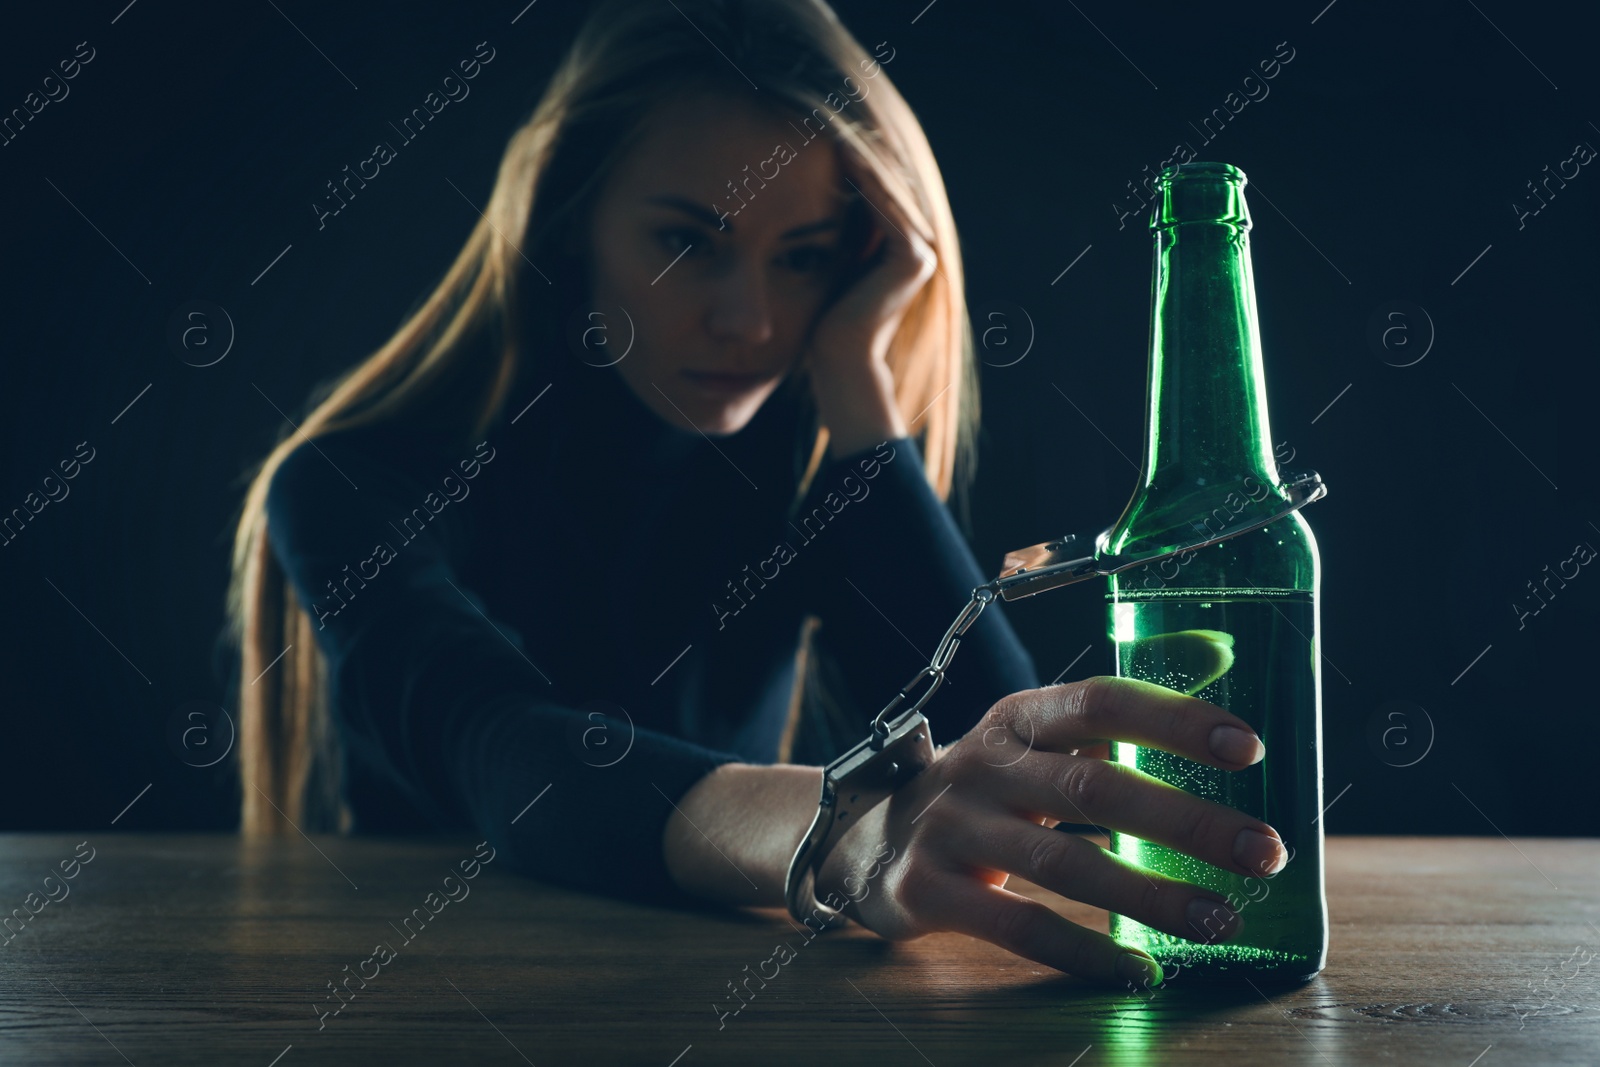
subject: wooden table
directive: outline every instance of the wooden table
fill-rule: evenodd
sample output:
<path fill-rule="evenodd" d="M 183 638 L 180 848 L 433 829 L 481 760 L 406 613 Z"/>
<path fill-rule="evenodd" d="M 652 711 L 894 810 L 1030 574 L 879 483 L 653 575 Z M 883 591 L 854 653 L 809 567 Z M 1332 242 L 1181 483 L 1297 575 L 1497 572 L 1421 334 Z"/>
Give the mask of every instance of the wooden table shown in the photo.
<path fill-rule="evenodd" d="M 1600 958 L 1599 896 L 1600 843 L 1592 840 L 1340 838 L 1329 841 L 1330 963 L 1318 980 L 1288 991 L 1159 989 L 1143 996 L 1099 990 L 969 938 L 944 934 L 894 946 L 854 925 L 803 944 L 781 912 L 679 912 L 554 889 L 489 863 L 469 882 L 444 880 L 475 849 L 472 840 L 293 838 L 249 846 L 230 836 L 91 833 L 0 836 L 0 909 L 38 910 L 0 949 L 0 1064 L 243 1064 L 286 1067 L 317 1063 L 646 1064 L 956 1065 L 961 1064 L 1449 1064 L 1458 1067 L 1600 1063 Z M 740 1013 L 720 1022 L 713 1005 L 786 939 L 797 953 Z M 327 985 L 358 971 L 372 977 L 336 1016 Z M 1012 881 L 1075 919 L 1104 927 L 1105 915 Z M 408 944 L 397 928 L 413 908 L 439 909 Z M 45 874 L 93 850 L 70 881 L 45 884 Z M 381 940 L 397 951 L 385 962 L 370 955 Z"/>

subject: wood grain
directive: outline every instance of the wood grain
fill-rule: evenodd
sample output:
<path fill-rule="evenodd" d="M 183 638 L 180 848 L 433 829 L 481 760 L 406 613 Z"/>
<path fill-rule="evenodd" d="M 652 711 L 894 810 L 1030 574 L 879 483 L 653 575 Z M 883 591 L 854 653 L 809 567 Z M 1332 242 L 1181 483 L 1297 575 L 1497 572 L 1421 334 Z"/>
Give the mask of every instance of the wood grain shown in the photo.
<path fill-rule="evenodd" d="M 253 845 L 223 835 L 0 835 L 0 911 L 39 906 L 47 876 L 86 839 L 95 858 L 0 947 L 0 1063 L 9 1064 L 540 1064 L 879 1064 L 1408 1064 L 1594 1064 L 1600 1061 L 1600 961 L 1581 963 L 1600 949 L 1600 843 L 1595 840 L 1336 838 L 1328 842 L 1331 962 L 1314 982 L 1287 991 L 1166 988 L 1139 996 L 1096 989 L 980 942 L 952 934 L 892 945 L 855 926 L 806 941 L 780 912 L 681 912 L 550 888 L 490 863 L 407 943 L 395 929 L 475 849 L 473 840 L 293 838 Z M 327 985 L 359 969 L 380 941 L 397 950 L 339 1014 L 319 1022 L 314 1002 L 330 1008 Z M 794 955 L 739 1013 L 719 1021 L 715 1003 L 730 1007 L 727 985 L 755 971 L 786 940 Z M 1012 882 L 1073 918 L 1105 929 L 1105 914 Z"/>

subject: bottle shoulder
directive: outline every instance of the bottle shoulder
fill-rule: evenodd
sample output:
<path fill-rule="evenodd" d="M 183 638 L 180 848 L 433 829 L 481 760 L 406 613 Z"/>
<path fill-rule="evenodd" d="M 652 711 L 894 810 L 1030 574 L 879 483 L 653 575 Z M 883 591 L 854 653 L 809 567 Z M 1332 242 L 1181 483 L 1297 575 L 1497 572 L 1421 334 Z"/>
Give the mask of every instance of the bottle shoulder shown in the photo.
<path fill-rule="evenodd" d="M 1183 595 L 1259 594 L 1263 596 L 1312 595 L 1320 592 L 1320 552 L 1311 526 L 1298 510 L 1263 527 L 1204 548 L 1186 551 L 1161 561 L 1112 576 L 1110 590 L 1112 596 L 1141 595 L 1158 596 Z"/>

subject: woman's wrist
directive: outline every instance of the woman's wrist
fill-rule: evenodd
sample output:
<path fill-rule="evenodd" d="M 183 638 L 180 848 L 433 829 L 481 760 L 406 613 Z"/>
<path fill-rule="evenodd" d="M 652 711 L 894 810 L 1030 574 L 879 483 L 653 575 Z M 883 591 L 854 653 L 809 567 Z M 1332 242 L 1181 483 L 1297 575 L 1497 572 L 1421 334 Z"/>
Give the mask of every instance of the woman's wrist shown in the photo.
<path fill-rule="evenodd" d="M 813 367 L 814 391 L 820 420 L 829 430 L 829 452 L 831 459 L 846 456 L 882 441 L 908 436 L 909 431 L 895 401 L 892 374 L 886 365 L 874 360 L 849 372 L 835 372 L 831 368 Z"/>
<path fill-rule="evenodd" d="M 732 905 L 783 908 L 788 865 L 814 818 L 821 794 L 822 768 L 788 764 L 765 765 L 730 763 L 720 766 L 696 783 L 679 801 L 664 830 L 662 845 L 668 871 L 679 887 L 692 895 Z"/>

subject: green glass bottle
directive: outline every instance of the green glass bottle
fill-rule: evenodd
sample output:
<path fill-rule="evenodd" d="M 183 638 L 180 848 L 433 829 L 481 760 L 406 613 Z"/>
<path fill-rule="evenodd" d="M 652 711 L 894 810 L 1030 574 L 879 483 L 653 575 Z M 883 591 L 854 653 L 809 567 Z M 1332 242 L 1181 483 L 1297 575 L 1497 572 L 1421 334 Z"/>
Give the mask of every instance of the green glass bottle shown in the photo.
<path fill-rule="evenodd" d="M 1318 549 L 1306 519 L 1297 511 L 1252 532 L 1109 578 L 1109 636 L 1117 647 L 1117 674 L 1160 684 L 1222 706 L 1249 723 L 1264 741 L 1265 757 L 1250 769 L 1228 772 L 1128 742 L 1114 744 L 1111 758 L 1183 789 L 1259 817 L 1280 832 L 1289 852 L 1289 863 L 1276 873 L 1247 879 L 1174 850 L 1121 833 L 1111 834 L 1111 851 L 1141 866 L 1224 894 L 1244 922 L 1237 938 L 1218 944 L 1175 937 L 1113 913 L 1110 934 L 1161 961 L 1165 978 L 1304 980 L 1320 971 L 1326 959 L 1327 921 L 1323 869 Z M 1249 244 L 1244 172 L 1227 164 L 1194 162 L 1163 169 L 1150 221 L 1155 243 L 1145 452 L 1138 491 L 1108 535 L 1106 550 L 1121 554 L 1176 548 L 1282 507 L 1285 499 L 1271 443 Z"/>

